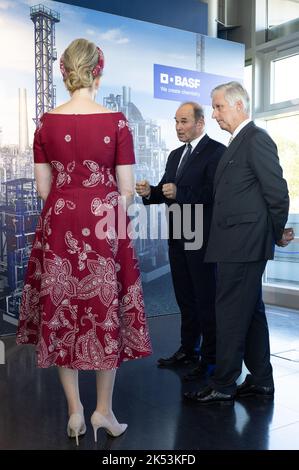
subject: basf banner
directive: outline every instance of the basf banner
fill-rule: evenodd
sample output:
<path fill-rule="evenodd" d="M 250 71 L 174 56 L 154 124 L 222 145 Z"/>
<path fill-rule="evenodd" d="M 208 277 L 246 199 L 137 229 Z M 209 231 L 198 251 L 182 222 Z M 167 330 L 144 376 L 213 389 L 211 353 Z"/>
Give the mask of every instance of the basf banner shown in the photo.
<path fill-rule="evenodd" d="M 0 46 L 1 52 L 0 77 L 0 214 L 0 334 L 14 332 L 17 321 L 24 276 L 39 214 L 43 204 L 37 196 L 34 181 L 32 143 L 36 120 L 43 113 L 69 99 L 59 71 L 59 59 L 63 51 L 74 38 L 83 37 L 95 42 L 103 49 L 105 56 L 105 68 L 97 101 L 114 111 L 122 111 L 127 117 L 133 133 L 137 165 L 135 167 L 136 180 L 147 179 L 152 184 L 157 183 L 163 174 L 167 158 L 171 150 L 181 145 L 176 136 L 174 118 L 177 107 L 184 101 L 196 101 L 205 106 L 207 132 L 212 138 L 227 143 L 228 137 L 211 118 L 210 90 L 216 85 L 232 79 L 243 81 L 244 47 L 240 44 L 207 37 L 202 35 L 50 1 L 35 2 L 30 0 L 0 0 Z M 151 226 L 143 226 L 143 234 L 135 242 L 143 280 L 146 308 L 148 315 L 178 312 L 173 292 L 167 253 L 167 240 L 158 233 L 163 215 L 163 208 L 156 207 L 149 210 L 156 213 Z"/>
<path fill-rule="evenodd" d="M 204 105 L 210 105 L 211 99 L 210 94 L 212 89 L 220 83 L 224 83 L 235 78 L 231 77 L 223 76 L 172 67 L 166 66 L 158 64 L 154 64 L 154 97 L 162 99 L 173 100 L 183 102 L 188 100 L 191 101 L 196 101 Z"/>

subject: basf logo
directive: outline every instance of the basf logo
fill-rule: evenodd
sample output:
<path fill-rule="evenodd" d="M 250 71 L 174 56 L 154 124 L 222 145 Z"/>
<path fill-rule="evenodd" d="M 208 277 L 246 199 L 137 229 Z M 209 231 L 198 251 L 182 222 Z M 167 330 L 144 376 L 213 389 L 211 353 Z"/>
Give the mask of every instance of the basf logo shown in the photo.
<path fill-rule="evenodd" d="M 167 85 L 170 83 L 175 85 L 175 86 L 191 88 L 199 88 L 200 84 L 200 79 L 197 79 L 181 75 L 176 74 L 178 75 L 170 76 L 169 74 L 165 73 L 160 73 L 160 82 L 163 86 L 163 84 Z"/>
<path fill-rule="evenodd" d="M 162 99 L 181 101 L 186 101 L 190 100 L 199 102 L 203 105 L 210 105 L 211 101 L 210 94 L 212 89 L 219 84 L 234 80 L 233 78 L 216 75 L 195 71 L 166 66 L 158 64 L 154 64 L 154 97 Z"/>

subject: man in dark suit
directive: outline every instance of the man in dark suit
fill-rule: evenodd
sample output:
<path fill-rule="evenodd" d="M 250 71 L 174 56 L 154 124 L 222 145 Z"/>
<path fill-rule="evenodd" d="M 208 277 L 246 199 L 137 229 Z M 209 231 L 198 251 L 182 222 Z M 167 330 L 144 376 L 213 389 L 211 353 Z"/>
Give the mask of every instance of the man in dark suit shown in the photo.
<path fill-rule="evenodd" d="M 175 116 L 177 137 L 184 145 L 172 151 L 168 158 L 164 175 L 157 186 L 152 186 L 146 181 L 142 181 L 136 184 L 136 191 L 143 199 L 144 204 L 157 204 L 164 203 L 168 206 L 169 214 L 169 257 L 172 277 L 177 302 L 181 312 L 181 346 L 172 356 L 158 359 L 158 366 L 163 367 L 169 367 L 197 361 L 200 342 L 202 336 L 200 351 L 201 360 L 192 374 L 196 377 L 207 373 L 215 363 L 215 344 L 216 340 L 215 323 L 215 266 L 212 262 L 207 264 L 203 262 L 207 243 L 212 211 L 212 202 L 213 180 L 218 162 L 225 149 L 224 145 L 209 138 L 203 129 L 205 125 L 203 108 L 195 102 L 188 102 L 181 105 L 178 109 Z M 186 241 L 190 242 L 184 235 L 183 217 L 190 211 L 191 217 L 191 230 L 196 231 L 199 227 L 195 212 L 198 204 L 203 204 L 203 228 L 203 243 L 198 247 L 187 248 Z M 177 229 L 172 211 L 175 205 L 180 210 L 181 218 L 181 237 L 177 239 L 174 233 Z"/>
<path fill-rule="evenodd" d="M 185 392 L 185 398 L 200 404 L 226 402 L 233 402 L 235 396 L 240 397 L 252 395 L 273 396 L 274 388 L 270 356 L 268 327 L 261 293 L 262 287 L 262 275 L 268 259 L 273 259 L 275 242 L 278 246 L 286 246 L 293 237 L 293 229 L 284 229 L 288 216 L 289 201 L 287 183 L 283 178 L 275 144 L 268 134 L 249 119 L 249 98 L 245 89 L 237 81 L 217 86 L 212 92 L 213 115 L 222 129 L 231 133 L 231 141 L 220 161 L 215 175 L 213 216 L 205 261 L 217 263 L 216 318 L 217 333 L 216 346 L 216 369 L 210 386 L 199 392 Z M 240 386 L 236 387 L 236 380 L 241 373 L 243 360 L 250 373 Z"/>

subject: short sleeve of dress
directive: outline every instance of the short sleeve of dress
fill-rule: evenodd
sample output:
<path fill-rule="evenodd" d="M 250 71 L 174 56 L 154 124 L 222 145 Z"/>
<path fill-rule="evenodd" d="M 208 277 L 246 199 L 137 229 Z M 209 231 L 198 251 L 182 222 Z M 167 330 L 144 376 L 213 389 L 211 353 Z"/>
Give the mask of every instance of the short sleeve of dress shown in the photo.
<path fill-rule="evenodd" d="M 117 121 L 117 141 L 116 156 L 115 165 L 129 165 L 135 163 L 135 159 L 133 143 L 133 137 L 127 120 L 123 113 L 120 113 L 119 118 Z"/>
<path fill-rule="evenodd" d="M 43 147 L 41 136 L 41 131 L 43 123 L 42 119 L 35 131 L 34 136 L 33 147 L 34 163 L 48 163 L 47 157 L 45 151 Z"/>

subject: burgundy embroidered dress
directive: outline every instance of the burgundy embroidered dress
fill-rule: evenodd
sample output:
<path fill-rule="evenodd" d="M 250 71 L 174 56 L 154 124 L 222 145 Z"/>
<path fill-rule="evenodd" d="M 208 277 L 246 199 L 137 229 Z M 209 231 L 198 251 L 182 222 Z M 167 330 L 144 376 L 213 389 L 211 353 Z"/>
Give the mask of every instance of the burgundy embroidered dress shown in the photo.
<path fill-rule="evenodd" d="M 36 344 L 38 367 L 47 367 L 54 365 L 76 369 L 95 370 L 117 368 L 122 361 L 143 357 L 152 353 L 145 315 L 139 267 L 127 230 L 128 219 L 125 214 L 125 229 L 117 233 L 119 215 L 125 213 L 120 211 L 119 196 L 115 178 L 115 165 L 134 164 L 133 140 L 126 118 L 121 112 L 97 114 L 44 114 L 34 139 L 34 162 L 39 163 L 51 163 L 53 178 L 51 190 L 39 219 L 24 284 L 17 338 L 19 344 Z M 115 224 L 111 223 L 104 239 L 100 234 L 100 225 L 107 213 L 115 215 Z"/>

